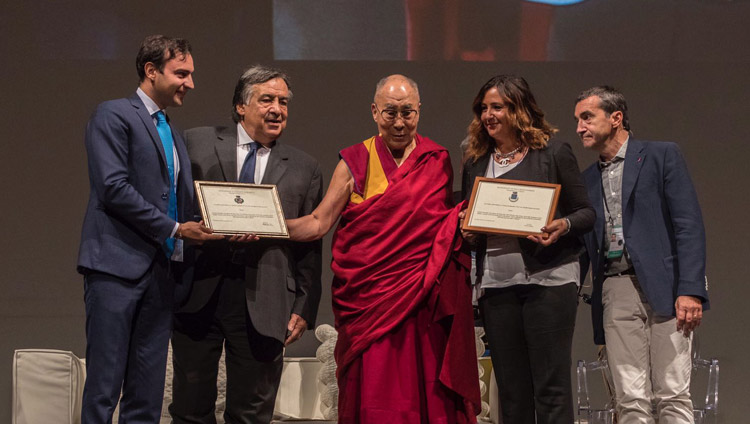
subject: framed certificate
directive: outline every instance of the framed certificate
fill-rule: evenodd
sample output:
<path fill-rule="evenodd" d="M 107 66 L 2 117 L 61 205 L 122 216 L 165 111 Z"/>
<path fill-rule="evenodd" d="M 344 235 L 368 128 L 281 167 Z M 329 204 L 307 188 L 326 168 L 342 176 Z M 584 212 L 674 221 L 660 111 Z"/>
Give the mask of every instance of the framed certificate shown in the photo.
<path fill-rule="evenodd" d="M 283 212 L 277 190 L 275 185 L 270 185 L 206 181 L 194 181 L 197 196 L 205 225 L 217 234 L 232 235 L 251 233 L 259 237 L 272 238 L 289 238 Z"/>
<path fill-rule="evenodd" d="M 469 204 L 462 228 L 468 231 L 519 236 L 537 235 L 541 234 L 540 228 L 550 223 L 553 219 L 559 197 L 560 185 L 556 184 L 479 177 L 475 180 Z"/>

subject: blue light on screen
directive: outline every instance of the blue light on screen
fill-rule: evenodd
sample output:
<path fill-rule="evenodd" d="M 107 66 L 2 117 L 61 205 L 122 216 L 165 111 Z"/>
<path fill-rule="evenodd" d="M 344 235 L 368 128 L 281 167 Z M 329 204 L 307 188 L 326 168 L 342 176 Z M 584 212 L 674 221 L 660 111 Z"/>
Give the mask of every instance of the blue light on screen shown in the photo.
<path fill-rule="evenodd" d="M 526 0 L 526 1 L 545 4 L 553 5 L 557 6 L 568 5 L 579 3 L 580 3 L 585 0 Z"/>

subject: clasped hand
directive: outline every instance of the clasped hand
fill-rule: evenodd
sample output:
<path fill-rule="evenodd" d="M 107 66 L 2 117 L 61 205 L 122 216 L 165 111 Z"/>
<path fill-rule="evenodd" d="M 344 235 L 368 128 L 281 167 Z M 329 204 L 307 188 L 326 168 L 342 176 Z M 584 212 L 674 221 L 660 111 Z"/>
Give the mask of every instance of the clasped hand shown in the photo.
<path fill-rule="evenodd" d="M 556 242 L 561 237 L 568 232 L 568 221 L 563 218 L 553 220 L 549 225 L 547 225 L 541 228 L 542 234 L 540 235 L 533 235 L 527 236 L 527 238 L 546 247 Z M 461 229 L 461 235 L 466 241 L 473 244 L 476 239 L 476 233 L 471 232 Z M 464 210 L 459 213 L 459 228 L 461 228 L 466 211 Z"/>
<path fill-rule="evenodd" d="M 183 239 L 192 244 L 196 244 L 200 245 L 207 241 L 226 239 L 231 242 L 237 242 L 241 243 L 252 242 L 259 240 L 258 236 L 254 234 L 226 235 L 214 234 L 212 229 L 205 226 L 203 221 L 197 222 L 189 221 L 184 223 L 180 223 L 176 234 L 178 238 Z"/>

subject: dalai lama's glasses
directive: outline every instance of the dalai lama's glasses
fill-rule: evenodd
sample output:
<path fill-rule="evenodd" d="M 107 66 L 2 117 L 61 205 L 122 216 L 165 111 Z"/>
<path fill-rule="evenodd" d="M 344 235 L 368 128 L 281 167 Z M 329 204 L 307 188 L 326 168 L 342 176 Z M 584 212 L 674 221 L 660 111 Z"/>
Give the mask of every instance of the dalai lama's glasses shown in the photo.
<path fill-rule="evenodd" d="M 418 111 L 414 109 L 406 109 L 400 110 L 387 108 L 381 111 L 377 109 L 377 104 L 375 107 L 385 121 L 391 122 L 396 120 L 399 115 L 404 121 L 409 121 L 415 118 L 418 113 Z"/>

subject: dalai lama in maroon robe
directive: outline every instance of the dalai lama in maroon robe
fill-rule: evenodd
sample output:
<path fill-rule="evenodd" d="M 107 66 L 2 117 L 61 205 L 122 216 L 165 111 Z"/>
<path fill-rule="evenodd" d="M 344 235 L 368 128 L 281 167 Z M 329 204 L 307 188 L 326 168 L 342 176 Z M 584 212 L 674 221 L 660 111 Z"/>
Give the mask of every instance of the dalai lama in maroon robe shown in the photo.
<path fill-rule="evenodd" d="M 335 354 L 339 392 L 339 423 L 474 423 L 480 408 L 480 399 L 470 293 L 466 275 L 470 260 L 460 249 L 461 237 L 457 234 L 459 210 L 452 205 L 452 166 L 447 150 L 417 132 L 420 102 L 416 82 L 401 75 L 393 75 L 379 81 L 371 109 L 380 134 L 342 151 L 329 188 L 321 204 L 311 215 L 287 222 L 292 240 L 311 240 L 323 237 L 341 217 L 333 239 L 332 288 L 335 325 L 339 333 Z"/>

